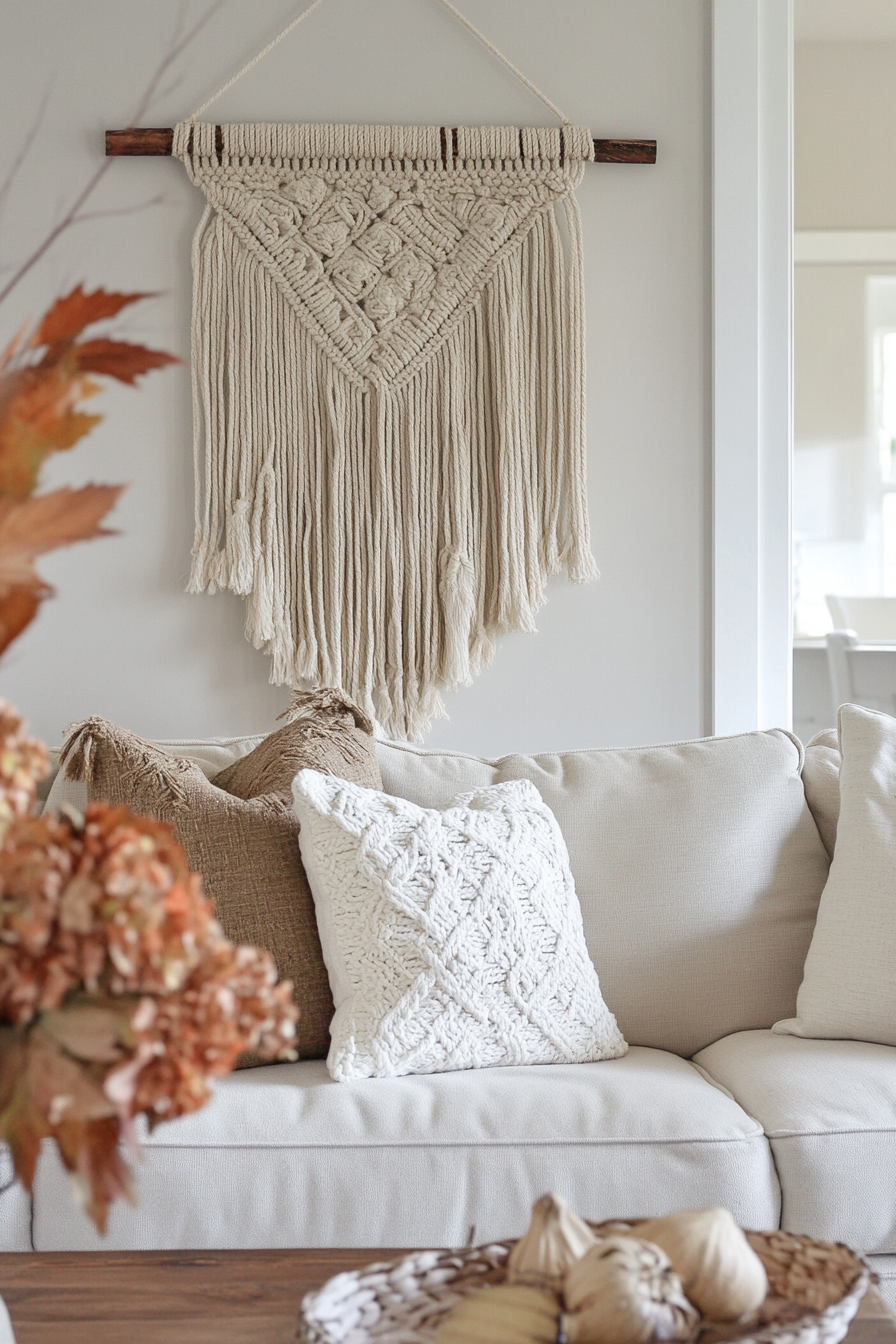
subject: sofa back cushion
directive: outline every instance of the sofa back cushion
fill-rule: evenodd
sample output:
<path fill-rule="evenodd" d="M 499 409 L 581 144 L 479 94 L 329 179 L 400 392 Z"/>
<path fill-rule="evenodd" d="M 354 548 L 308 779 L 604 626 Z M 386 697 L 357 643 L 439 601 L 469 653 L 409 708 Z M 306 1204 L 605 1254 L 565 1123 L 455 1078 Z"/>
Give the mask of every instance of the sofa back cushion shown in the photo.
<path fill-rule="evenodd" d="M 376 749 L 386 790 L 427 807 L 441 807 L 456 793 L 519 777 L 531 780 L 554 813 L 565 838 L 583 914 L 586 940 L 607 1004 L 630 1044 L 663 1048 L 688 1056 L 730 1032 L 765 1027 L 792 1013 L 829 859 L 808 808 L 801 778 L 803 747 L 786 732 L 774 730 L 660 746 L 485 758 L 379 742 Z"/>
<path fill-rule="evenodd" d="M 841 759 L 837 729 L 830 729 L 817 734 L 805 748 L 805 760 L 802 774 L 807 801 L 818 828 L 829 857 L 833 857 L 837 832 L 840 804 L 839 779 Z"/>

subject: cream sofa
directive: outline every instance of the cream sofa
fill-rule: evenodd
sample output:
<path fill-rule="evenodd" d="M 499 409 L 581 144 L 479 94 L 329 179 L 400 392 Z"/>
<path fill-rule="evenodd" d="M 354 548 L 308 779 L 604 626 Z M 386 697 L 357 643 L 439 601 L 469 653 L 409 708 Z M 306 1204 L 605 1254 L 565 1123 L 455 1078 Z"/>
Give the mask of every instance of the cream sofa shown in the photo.
<path fill-rule="evenodd" d="M 484 758 L 380 742 L 378 750 L 386 790 L 430 807 L 483 783 L 531 778 L 554 811 L 568 844 L 589 946 L 605 997 L 631 1047 L 623 1059 L 584 1065 L 505 1068 L 349 1083 L 331 1082 L 322 1060 L 242 1070 L 221 1082 L 207 1109 L 155 1131 L 138 1166 L 139 1206 L 114 1208 L 108 1238 L 100 1239 L 78 1208 L 53 1150 L 41 1158 L 33 1202 L 15 1185 L 0 1196 L 0 1245 L 7 1249 L 452 1245 L 519 1234 L 537 1194 L 557 1189 L 589 1218 L 658 1214 L 678 1208 L 725 1204 L 746 1227 L 788 1229 L 846 1242 L 867 1255 L 896 1305 L 896 1048 L 775 1035 L 771 1024 L 791 1016 L 837 829 L 837 741 L 825 737 L 806 749 L 786 732 L 772 731 L 654 747 Z M 192 756 L 211 775 L 261 740 L 163 744 L 174 754 Z M 78 787 L 56 779 L 49 802 L 80 801 Z"/>

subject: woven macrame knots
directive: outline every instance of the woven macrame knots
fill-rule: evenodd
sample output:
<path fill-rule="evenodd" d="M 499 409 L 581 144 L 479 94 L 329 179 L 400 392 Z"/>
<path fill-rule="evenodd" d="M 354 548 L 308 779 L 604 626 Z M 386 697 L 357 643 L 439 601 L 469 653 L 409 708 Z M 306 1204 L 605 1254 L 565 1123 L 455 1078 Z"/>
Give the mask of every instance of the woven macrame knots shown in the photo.
<path fill-rule="evenodd" d="M 197 532 L 191 589 L 228 587 L 249 597 L 248 634 L 273 655 L 273 681 L 343 686 L 395 736 L 419 736 L 442 709 L 438 691 L 468 682 L 492 654 L 494 636 L 511 629 L 532 629 L 547 575 L 564 568 L 576 581 L 594 576 L 584 499 L 583 336 L 580 224 L 573 194 L 593 145 L 587 128 L 474 128 L 180 123 L 173 146 L 209 203 L 194 246 L 194 379 L 205 426 L 197 446 Z M 554 212 L 563 205 L 569 241 L 565 249 Z"/>

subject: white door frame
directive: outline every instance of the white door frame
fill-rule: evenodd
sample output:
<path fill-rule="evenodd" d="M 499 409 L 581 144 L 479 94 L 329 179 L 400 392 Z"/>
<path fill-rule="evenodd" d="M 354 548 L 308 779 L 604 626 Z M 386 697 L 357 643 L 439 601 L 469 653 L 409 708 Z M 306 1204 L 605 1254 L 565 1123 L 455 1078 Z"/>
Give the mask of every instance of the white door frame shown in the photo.
<path fill-rule="evenodd" d="M 773 726 L 790 727 L 792 616 L 790 490 L 792 427 L 792 0 L 712 0 L 712 274 L 713 342 L 712 733 L 723 734 Z"/>

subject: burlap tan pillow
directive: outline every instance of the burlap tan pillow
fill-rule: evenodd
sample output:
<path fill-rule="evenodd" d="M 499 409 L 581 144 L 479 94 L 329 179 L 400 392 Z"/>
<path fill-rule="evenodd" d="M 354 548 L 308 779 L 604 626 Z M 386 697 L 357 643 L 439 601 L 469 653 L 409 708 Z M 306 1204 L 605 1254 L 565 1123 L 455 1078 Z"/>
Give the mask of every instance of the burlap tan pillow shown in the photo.
<path fill-rule="evenodd" d="M 334 691 L 296 695 L 293 710 L 299 717 L 263 741 L 253 752 L 209 781 L 197 765 L 174 758 L 147 741 L 98 717 L 74 725 L 62 750 L 61 765 L 69 777 L 85 781 L 90 799 L 128 806 L 134 812 L 171 824 L 194 870 L 201 874 L 206 892 L 215 898 L 219 921 L 229 939 L 270 950 L 281 977 L 292 979 L 301 1011 L 296 1046 L 301 1058 L 323 1058 L 328 1052 L 333 1003 L 316 924 L 313 901 L 299 855 L 298 822 L 292 813 L 290 787 L 293 774 L 305 767 L 337 774 L 373 788 L 382 788 L 370 722 L 350 701 Z"/>
<path fill-rule="evenodd" d="M 267 737 L 252 751 L 213 777 L 213 784 L 242 800 L 273 793 L 284 796 L 292 807 L 292 781 L 300 769 L 312 768 L 367 787 L 381 789 L 382 783 L 373 745 L 373 724 L 364 713 L 337 690 L 325 689 L 314 692 L 295 692 L 285 727 Z M 312 759 L 319 763 L 309 768 L 308 763 Z"/>

